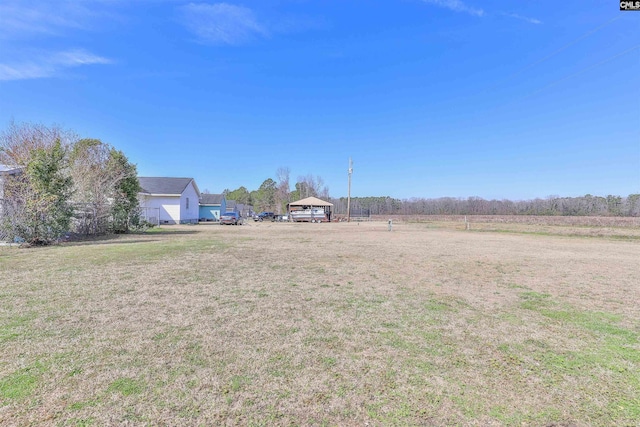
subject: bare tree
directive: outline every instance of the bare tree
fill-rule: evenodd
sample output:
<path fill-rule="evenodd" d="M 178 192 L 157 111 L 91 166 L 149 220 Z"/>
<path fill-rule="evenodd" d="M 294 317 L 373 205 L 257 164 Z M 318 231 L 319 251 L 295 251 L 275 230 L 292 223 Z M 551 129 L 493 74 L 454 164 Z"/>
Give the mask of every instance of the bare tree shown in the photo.
<path fill-rule="evenodd" d="M 122 177 L 114 174 L 107 167 L 110 155 L 110 147 L 97 139 L 82 139 L 74 144 L 70 156 L 70 173 L 74 183 L 75 192 L 74 197 L 78 214 L 75 224 L 75 231 L 82 234 L 99 234 L 106 233 L 109 223 L 110 208 L 108 199 L 112 189 Z"/>
<path fill-rule="evenodd" d="M 318 197 L 324 199 L 329 199 L 329 188 L 325 184 L 323 179 L 319 176 L 314 176 L 312 173 L 307 175 L 298 177 L 298 182 L 296 186 L 300 194 L 298 195 L 302 198 L 311 197 Z"/>
<path fill-rule="evenodd" d="M 64 150 L 79 138 L 71 131 L 63 129 L 57 125 L 47 126 L 41 124 L 23 123 L 11 122 L 6 130 L 0 134 L 0 164 L 18 167 L 26 167 L 32 158 L 37 149 L 50 150 L 55 144 L 59 142 Z"/>
<path fill-rule="evenodd" d="M 290 169 L 287 167 L 279 167 L 276 172 L 277 183 L 276 192 L 276 206 L 278 210 L 277 214 L 281 214 L 286 211 L 286 206 L 290 201 Z"/>
<path fill-rule="evenodd" d="M 137 194 L 139 190 L 139 185 L 135 166 L 131 164 L 123 153 L 97 139 L 82 139 L 75 143 L 70 155 L 70 174 L 73 179 L 75 191 L 74 196 L 76 211 L 75 231 L 84 234 L 103 234 L 110 231 L 119 232 L 127 232 L 131 221 L 130 215 L 137 204 Z"/>

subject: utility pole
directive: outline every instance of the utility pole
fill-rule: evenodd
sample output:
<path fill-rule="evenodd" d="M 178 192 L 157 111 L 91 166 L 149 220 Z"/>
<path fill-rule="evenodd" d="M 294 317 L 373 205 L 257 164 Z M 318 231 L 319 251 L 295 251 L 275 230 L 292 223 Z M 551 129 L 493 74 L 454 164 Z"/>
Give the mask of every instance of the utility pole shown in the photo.
<path fill-rule="evenodd" d="M 348 191 L 347 212 L 347 222 L 350 222 L 350 201 L 351 195 L 350 197 L 351 187 L 351 179 L 353 171 L 353 163 L 351 158 L 349 158 L 348 180 Z"/>

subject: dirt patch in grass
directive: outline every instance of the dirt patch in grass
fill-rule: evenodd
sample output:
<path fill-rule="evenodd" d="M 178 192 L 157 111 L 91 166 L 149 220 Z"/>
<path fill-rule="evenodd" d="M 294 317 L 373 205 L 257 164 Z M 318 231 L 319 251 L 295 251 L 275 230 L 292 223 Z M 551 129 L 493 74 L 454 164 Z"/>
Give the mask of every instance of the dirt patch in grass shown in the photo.
<path fill-rule="evenodd" d="M 444 221 L 421 223 L 398 222 L 390 233 L 385 222 L 316 224 L 254 223 L 239 227 L 203 226 L 163 227 L 160 232 L 36 249 L 0 248 L 0 344 L 0 419 L 10 425 L 168 424 L 173 425 L 599 425 L 640 423 L 640 308 L 636 301 L 640 301 L 640 242 L 632 239 L 584 238 L 533 230 L 473 232 Z"/>

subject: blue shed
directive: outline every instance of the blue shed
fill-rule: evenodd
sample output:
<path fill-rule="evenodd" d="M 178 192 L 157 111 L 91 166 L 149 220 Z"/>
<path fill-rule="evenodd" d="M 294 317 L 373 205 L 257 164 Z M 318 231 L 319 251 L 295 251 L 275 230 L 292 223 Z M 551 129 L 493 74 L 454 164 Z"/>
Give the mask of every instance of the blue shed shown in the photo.
<path fill-rule="evenodd" d="M 200 199 L 199 208 L 199 215 L 200 221 L 219 221 L 221 212 L 226 212 L 227 207 L 226 204 L 226 197 L 222 194 L 202 194 Z"/>

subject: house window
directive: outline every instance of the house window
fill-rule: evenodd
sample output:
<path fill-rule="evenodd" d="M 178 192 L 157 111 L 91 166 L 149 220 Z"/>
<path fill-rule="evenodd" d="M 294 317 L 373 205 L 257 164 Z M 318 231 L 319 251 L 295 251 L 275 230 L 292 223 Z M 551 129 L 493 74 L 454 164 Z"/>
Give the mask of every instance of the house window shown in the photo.
<path fill-rule="evenodd" d="M 189 207 L 189 198 L 186 198 L 186 208 L 188 211 Z"/>

